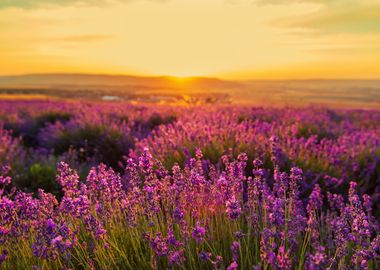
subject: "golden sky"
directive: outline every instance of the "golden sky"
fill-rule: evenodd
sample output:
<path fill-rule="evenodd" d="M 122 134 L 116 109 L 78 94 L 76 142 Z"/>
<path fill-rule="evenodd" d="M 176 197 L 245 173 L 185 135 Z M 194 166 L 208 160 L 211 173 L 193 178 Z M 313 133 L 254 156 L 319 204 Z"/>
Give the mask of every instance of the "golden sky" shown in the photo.
<path fill-rule="evenodd" d="M 380 78 L 380 0 L 190 0 L 0 0 L 0 75 L 53 72 L 188 76 L 213 76 L 229 78 L 276 79 L 329 78 Z"/>

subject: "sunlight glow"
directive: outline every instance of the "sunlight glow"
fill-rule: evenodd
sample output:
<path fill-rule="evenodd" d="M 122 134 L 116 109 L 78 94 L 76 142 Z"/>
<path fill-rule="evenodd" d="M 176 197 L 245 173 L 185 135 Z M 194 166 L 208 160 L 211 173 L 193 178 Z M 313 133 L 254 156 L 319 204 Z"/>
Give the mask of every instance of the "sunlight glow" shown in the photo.
<path fill-rule="evenodd" d="M 47 73 L 53 72 L 122 74 L 187 77 L 202 76 L 212 76 L 234 78 L 349 78 L 380 77 L 380 68 L 372 64 L 380 61 L 380 41 L 379 16 L 380 5 L 371 0 L 356 2 L 350 0 L 352 6 L 347 6 L 345 0 L 325 1 L 291 1 L 291 5 L 281 1 L 211 0 L 175 0 L 161 1 L 157 0 L 113 1 L 85 1 L 81 4 L 73 0 L 63 4 L 56 1 L 37 1 L 33 2 L 23 1 L 0 3 L 0 74 Z"/>

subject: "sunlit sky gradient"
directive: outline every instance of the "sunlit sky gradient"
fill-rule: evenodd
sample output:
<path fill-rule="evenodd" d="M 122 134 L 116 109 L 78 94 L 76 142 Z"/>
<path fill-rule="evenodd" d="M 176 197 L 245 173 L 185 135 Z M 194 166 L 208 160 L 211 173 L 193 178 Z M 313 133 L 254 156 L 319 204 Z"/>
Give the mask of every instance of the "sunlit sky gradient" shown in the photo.
<path fill-rule="evenodd" d="M 200 0 L 0 0 L 0 75 L 58 72 L 188 76 L 213 76 L 229 78 L 277 79 L 330 78 L 380 78 L 380 0 Z"/>

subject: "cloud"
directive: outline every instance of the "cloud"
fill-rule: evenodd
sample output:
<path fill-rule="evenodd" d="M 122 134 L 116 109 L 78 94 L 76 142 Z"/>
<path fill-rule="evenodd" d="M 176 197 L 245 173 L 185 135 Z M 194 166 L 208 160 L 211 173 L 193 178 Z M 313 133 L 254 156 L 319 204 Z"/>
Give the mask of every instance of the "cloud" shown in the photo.
<path fill-rule="evenodd" d="M 113 36 L 111 35 L 93 34 L 90 34 L 86 35 L 82 35 L 68 36 L 60 38 L 50 38 L 49 41 L 57 42 L 70 43 L 79 43 L 86 42 L 84 43 L 92 42 L 96 42 L 108 40 L 113 38 Z"/>
<path fill-rule="evenodd" d="M 331 2 L 327 5 L 322 6 L 317 10 L 311 13 L 300 16 L 286 17 L 277 19 L 272 22 L 272 26 L 294 29 L 298 29 L 309 30 L 311 34 L 323 34 L 346 33 L 376 33 L 380 34 L 380 3 L 375 3 L 371 1 L 354 2 L 340 1 L 337 0 L 333 3 Z"/>
<path fill-rule="evenodd" d="M 24 9 L 39 7 L 45 5 L 60 5 L 81 4 L 99 4 L 100 0 L 63 0 L 65 1 L 57 0 L 4 0 L 0 1 L 0 8 L 8 8 L 13 7 L 26 8 Z"/>
<path fill-rule="evenodd" d="M 224 0 L 226 3 L 231 4 L 237 5 L 238 4 L 246 4 L 255 5 L 259 7 L 265 6 L 280 5 L 285 5 L 301 3 L 320 3 L 324 4 L 327 2 L 337 1 L 335 0 Z"/>
<path fill-rule="evenodd" d="M 60 37 L 42 38 L 35 40 L 35 44 L 42 44 L 46 45 L 47 44 L 56 48 L 76 49 L 77 48 L 85 46 L 85 47 L 89 46 L 90 43 L 92 47 L 96 45 L 95 44 L 112 39 L 116 37 L 112 35 L 92 34 L 85 34 L 83 35 L 77 35 Z"/>
<path fill-rule="evenodd" d="M 135 0 L 0 0 L 0 9 L 10 8 L 15 7 L 15 8 L 30 9 L 43 7 L 62 6 L 79 5 L 98 6 L 102 6 L 110 4 L 137 1 Z M 149 0 L 152 1 L 160 2 L 164 2 L 167 0 Z"/>
<path fill-rule="evenodd" d="M 253 3 L 259 6 L 274 5 L 286 5 L 298 3 L 310 3 L 325 4 L 329 4 L 340 0 L 254 0 Z"/>

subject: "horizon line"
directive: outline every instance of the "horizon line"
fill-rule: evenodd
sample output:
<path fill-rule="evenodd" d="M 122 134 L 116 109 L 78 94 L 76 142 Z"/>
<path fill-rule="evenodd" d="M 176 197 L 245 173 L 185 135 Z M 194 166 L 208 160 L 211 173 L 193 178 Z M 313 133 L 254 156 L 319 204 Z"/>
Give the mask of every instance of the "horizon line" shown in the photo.
<path fill-rule="evenodd" d="M 245 78 L 234 78 L 226 76 L 211 76 L 204 75 L 186 76 L 164 75 L 143 74 L 123 73 L 103 73 L 95 72 L 97 73 L 85 72 L 43 72 L 39 73 L 31 73 L 9 74 L 0 74 L 0 78 L 9 77 L 37 76 L 52 76 L 56 75 L 71 76 L 75 75 L 88 76 L 98 76 L 121 77 L 151 78 L 185 79 L 213 79 L 225 81 L 379 81 L 380 77 L 376 78 L 347 78 L 341 77 L 333 78 L 319 77 L 297 78 L 280 78 L 276 77 L 270 78 L 254 78 L 254 76 Z"/>

